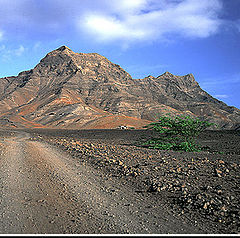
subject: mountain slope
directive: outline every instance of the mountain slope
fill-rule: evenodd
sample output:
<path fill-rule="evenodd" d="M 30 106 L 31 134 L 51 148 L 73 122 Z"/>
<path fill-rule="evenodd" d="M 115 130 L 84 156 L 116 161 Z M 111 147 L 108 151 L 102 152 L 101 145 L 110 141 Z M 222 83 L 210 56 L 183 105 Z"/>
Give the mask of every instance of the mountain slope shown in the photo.
<path fill-rule="evenodd" d="M 22 72 L 17 77 L 6 77 L 0 79 L 0 125 L 6 127 L 32 127 L 55 128 L 70 128 L 74 129 L 87 128 L 115 128 L 121 125 L 126 125 L 130 127 L 140 128 L 151 121 L 156 120 L 159 114 L 186 114 L 199 117 L 206 120 L 214 122 L 227 129 L 239 127 L 240 117 L 240 110 L 234 107 L 229 107 L 224 103 L 212 97 L 201 88 L 195 80 L 192 74 L 181 76 L 176 76 L 167 72 L 157 78 L 150 76 L 143 79 L 134 79 L 118 65 L 111 62 L 104 57 L 96 53 L 75 53 L 66 46 L 62 46 L 46 55 L 34 69 Z"/>

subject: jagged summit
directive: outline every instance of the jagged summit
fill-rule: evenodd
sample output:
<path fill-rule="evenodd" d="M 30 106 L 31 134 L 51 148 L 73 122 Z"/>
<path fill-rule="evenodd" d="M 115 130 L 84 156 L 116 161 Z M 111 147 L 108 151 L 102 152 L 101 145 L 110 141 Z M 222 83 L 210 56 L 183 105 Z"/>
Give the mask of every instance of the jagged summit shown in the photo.
<path fill-rule="evenodd" d="M 188 77 L 189 79 L 189 77 L 194 79 L 194 75 L 191 73 L 181 76 L 179 75 L 175 75 L 167 71 L 162 74 L 157 77 L 167 77 L 171 78 L 182 77 Z"/>
<path fill-rule="evenodd" d="M 70 55 L 77 54 L 68 47 L 64 45 L 48 53 L 46 56 L 54 55 L 63 54 L 68 54 Z"/>
<path fill-rule="evenodd" d="M 151 80 L 156 79 L 154 76 L 150 75 L 147 76 L 143 79 L 150 79 Z"/>
<path fill-rule="evenodd" d="M 135 79 L 117 64 L 113 63 L 103 56 L 96 53 L 76 53 L 66 46 L 62 46 L 47 54 L 33 69 L 19 73 L 17 77 L 7 77 L 0 79 L 0 127 L 15 127 L 70 128 L 74 129 L 87 128 L 115 128 L 122 125 L 139 128 L 157 119 L 158 115 L 167 113 L 192 115 L 219 124 L 221 128 L 240 128 L 240 113 L 239 109 L 231 107 L 214 98 L 200 88 L 193 75 L 189 74 L 182 76 L 176 76 L 167 71 L 156 78 L 150 75 L 141 80 Z"/>
<path fill-rule="evenodd" d="M 54 50 L 47 54 L 54 53 L 69 53 L 73 55 L 75 54 L 79 56 L 81 55 L 84 56 L 94 56 L 104 58 L 107 60 L 108 60 L 107 58 L 103 56 L 98 53 L 94 52 L 89 53 L 85 53 L 79 52 L 81 53 L 75 52 L 71 49 L 68 47 L 64 45 Z"/>
<path fill-rule="evenodd" d="M 175 76 L 173 74 L 167 71 L 161 75 L 159 76 L 165 76 L 170 77 Z"/>
<path fill-rule="evenodd" d="M 61 51 L 68 50 L 72 51 L 70 48 L 64 45 L 56 49 L 56 51 Z"/>

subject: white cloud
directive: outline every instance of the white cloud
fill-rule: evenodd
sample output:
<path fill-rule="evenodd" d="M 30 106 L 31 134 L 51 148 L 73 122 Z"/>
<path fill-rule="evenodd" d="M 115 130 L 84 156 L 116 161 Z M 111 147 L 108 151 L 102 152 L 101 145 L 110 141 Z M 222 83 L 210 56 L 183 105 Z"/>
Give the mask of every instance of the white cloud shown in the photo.
<path fill-rule="evenodd" d="M 17 56 L 21 56 L 24 52 L 26 50 L 21 44 L 18 49 L 14 50 L 15 55 Z"/>
<path fill-rule="evenodd" d="M 130 25 L 124 24 L 121 21 L 114 17 L 109 16 L 97 15 L 89 15 L 86 19 L 85 26 L 85 30 L 86 30 L 90 33 L 94 33 L 98 38 L 99 40 L 103 40 L 103 41 L 111 39 L 111 40 L 122 39 L 137 39 L 144 38 L 146 35 L 147 31 L 140 28 L 136 29 L 132 28 Z"/>
<path fill-rule="evenodd" d="M 121 0 L 123 1 L 113 0 L 109 3 L 106 11 L 90 11 L 83 16 L 78 22 L 80 29 L 92 35 L 97 39 L 101 41 L 112 41 L 116 40 L 125 41 L 164 39 L 168 38 L 170 34 L 177 34 L 186 37 L 198 37 L 202 38 L 207 37 L 217 32 L 222 21 L 218 18 L 218 13 L 221 11 L 222 7 L 219 0 L 185 0 L 171 1 L 165 0 L 161 1 L 157 0 Z"/>
<path fill-rule="evenodd" d="M 21 44 L 18 48 L 14 49 L 10 48 L 10 49 L 4 45 L 1 45 L 0 48 L 1 55 L 1 59 L 5 61 L 6 62 L 12 60 L 13 58 L 22 56 L 23 54 L 26 50 L 26 48 L 22 45 Z"/>
<path fill-rule="evenodd" d="M 35 51 L 38 50 L 41 46 L 41 41 L 40 43 L 39 41 L 35 43 L 33 47 L 34 52 Z"/>
<path fill-rule="evenodd" d="M 213 96 L 219 99 L 224 99 L 230 97 L 228 95 L 224 94 L 217 94 L 219 95 L 215 95 Z"/>
<path fill-rule="evenodd" d="M 137 14 L 141 12 L 142 9 L 146 8 L 148 4 L 148 0 L 130 0 L 132 1 L 126 0 L 111 0 L 113 1 L 109 1 L 110 5 L 110 11 L 113 13 L 121 13 L 121 15 Z"/>
<path fill-rule="evenodd" d="M 3 38 L 3 33 L 0 29 L 0 42 Z"/>

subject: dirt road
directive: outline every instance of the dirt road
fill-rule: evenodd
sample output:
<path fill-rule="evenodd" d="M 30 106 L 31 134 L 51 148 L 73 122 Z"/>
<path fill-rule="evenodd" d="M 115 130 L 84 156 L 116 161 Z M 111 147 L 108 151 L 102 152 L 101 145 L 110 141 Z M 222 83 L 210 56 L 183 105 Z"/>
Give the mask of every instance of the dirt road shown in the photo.
<path fill-rule="evenodd" d="M 1 137 L 0 145 L 0 234 L 53 234 L 75 234 L 73 233 L 82 234 L 121 234 L 128 233 L 133 234 L 188 233 L 207 233 L 207 231 L 202 230 L 185 223 L 178 218 L 180 217 L 175 217 L 163 207 L 159 206 L 150 194 L 137 193 L 132 187 L 91 167 L 85 163 L 81 162 L 73 158 L 67 153 L 47 143 L 29 140 L 31 135 L 25 132 L 13 132 L 11 136 Z"/>

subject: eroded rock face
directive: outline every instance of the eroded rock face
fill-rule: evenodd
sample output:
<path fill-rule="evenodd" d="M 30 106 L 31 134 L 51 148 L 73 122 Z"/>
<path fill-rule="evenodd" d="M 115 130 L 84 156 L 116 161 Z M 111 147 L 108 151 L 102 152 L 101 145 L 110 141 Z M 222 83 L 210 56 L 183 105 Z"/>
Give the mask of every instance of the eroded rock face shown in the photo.
<path fill-rule="evenodd" d="M 6 77 L 0 79 L 0 125 L 6 127 L 35 127 L 58 128 L 115 128 L 122 125 L 129 127 L 139 128 L 157 119 L 159 114 L 185 114 L 195 116 L 219 124 L 221 128 L 232 129 L 239 127 L 240 121 L 240 110 L 234 107 L 229 107 L 224 103 L 214 98 L 200 88 L 193 75 L 177 76 L 167 72 L 157 77 L 149 76 L 143 79 L 134 79 L 118 65 L 111 62 L 104 57 L 96 53 L 75 53 L 65 45 L 46 55 L 34 69 L 22 72 L 17 77 Z"/>

